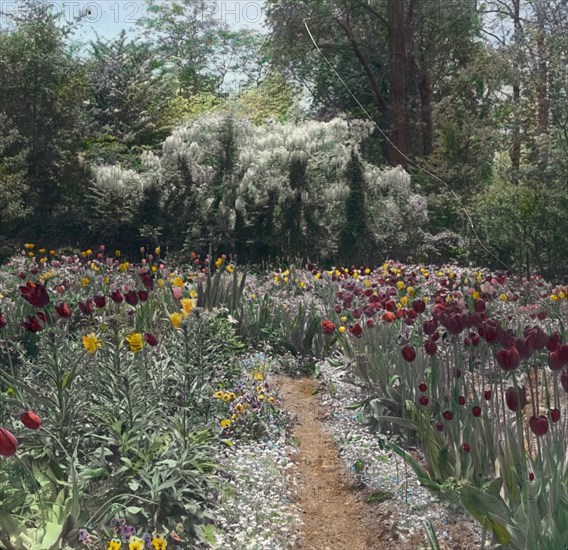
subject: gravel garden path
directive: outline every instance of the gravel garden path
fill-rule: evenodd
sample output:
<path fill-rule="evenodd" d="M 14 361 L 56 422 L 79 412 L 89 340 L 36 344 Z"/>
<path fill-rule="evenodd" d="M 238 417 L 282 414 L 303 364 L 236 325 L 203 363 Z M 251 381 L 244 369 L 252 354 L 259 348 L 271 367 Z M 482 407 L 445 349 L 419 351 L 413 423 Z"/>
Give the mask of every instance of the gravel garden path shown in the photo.
<path fill-rule="evenodd" d="M 321 422 L 324 412 L 320 409 L 317 399 L 314 395 L 316 385 L 314 381 L 307 378 L 297 379 L 281 376 L 276 380 L 280 388 L 284 407 L 296 418 L 293 435 L 300 451 L 295 459 L 300 478 L 300 490 L 298 506 L 302 515 L 303 526 L 300 548 L 312 550 L 360 550 L 373 549 L 380 550 L 390 546 L 384 546 L 379 535 L 385 528 L 381 524 L 381 517 L 371 505 L 366 503 L 362 494 L 353 490 L 353 481 L 349 479 L 331 436 L 323 431 Z"/>
<path fill-rule="evenodd" d="M 319 381 L 308 378 L 293 378 L 281 375 L 272 379 L 280 389 L 282 405 L 295 419 L 293 435 L 297 449 L 291 456 L 297 474 L 296 505 L 302 524 L 297 543 L 291 547 L 306 550 L 391 550 L 425 550 L 431 548 L 425 533 L 426 522 L 430 522 L 437 535 L 440 550 L 480 550 L 481 529 L 469 515 L 421 487 L 412 471 L 396 455 L 379 449 L 377 440 L 345 406 L 361 399 L 361 393 L 343 378 L 345 374 L 323 362 Z"/>

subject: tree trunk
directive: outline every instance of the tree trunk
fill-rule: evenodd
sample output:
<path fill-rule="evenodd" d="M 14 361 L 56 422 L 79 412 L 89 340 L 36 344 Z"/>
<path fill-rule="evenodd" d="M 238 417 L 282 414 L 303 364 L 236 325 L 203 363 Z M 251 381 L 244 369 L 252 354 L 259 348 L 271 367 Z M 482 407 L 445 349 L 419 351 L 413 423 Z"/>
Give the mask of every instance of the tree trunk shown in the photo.
<path fill-rule="evenodd" d="M 536 43 L 537 49 L 537 61 L 538 65 L 537 72 L 537 95 L 538 117 L 538 135 L 543 136 L 549 134 L 549 109 L 548 86 L 548 75 L 545 26 L 543 7 L 538 2 L 536 5 L 538 26 L 537 31 L 537 39 Z M 546 143 L 541 143 L 539 155 L 539 164 L 542 169 L 548 164 L 548 147 Z"/>
<path fill-rule="evenodd" d="M 406 142 L 405 89 L 405 36 L 404 13 L 404 0 L 388 0 L 388 17 L 391 34 L 391 59 L 390 76 L 391 98 L 391 127 L 389 157 L 390 164 L 394 166 L 399 165 L 406 166 L 405 156 L 407 151 Z"/>
<path fill-rule="evenodd" d="M 430 72 L 423 62 L 422 66 L 420 86 L 422 123 L 423 141 L 423 154 L 427 157 L 433 152 L 433 131 L 432 108 L 432 85 Z"/>
<path fill-rule="evenodd" d="M 520 0 L 513 0 L 514 47 L 513 59 L 514 57 L 513 68 L 514 77 L 513 84 L 513 122 L 512 143 L 510 153 L 512 172 L 511 177 L 514 184 L 518 183 L 519 179 L 521 152 L 520 112 L 519 114 L 520 104 L 520 93 L 521 93 L 519 76 L 520 64 L 519 60 L 521 44 Z"/>

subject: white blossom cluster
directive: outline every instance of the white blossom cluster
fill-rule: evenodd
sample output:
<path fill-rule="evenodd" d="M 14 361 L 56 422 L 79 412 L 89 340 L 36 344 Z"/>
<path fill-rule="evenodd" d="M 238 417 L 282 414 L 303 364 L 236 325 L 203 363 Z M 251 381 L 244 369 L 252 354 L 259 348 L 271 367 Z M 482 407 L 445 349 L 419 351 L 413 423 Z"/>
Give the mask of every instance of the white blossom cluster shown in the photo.
<path fill-rule="evenodd" d="M 294 548 L 299 536 L 300 521 L 298 512 L 294 504 L 297 481 L 294 466 L 289 457 L 294 448 L 286 446 L 282 438 L 278 441 L 254 442 L 229 448 L 225 451 L 222 461 L 228 472 L 229 480 L 220 494 L 215 513 L 218 518 L 216 541 L 218 547 L 227 550 L 281 550 Z"/>

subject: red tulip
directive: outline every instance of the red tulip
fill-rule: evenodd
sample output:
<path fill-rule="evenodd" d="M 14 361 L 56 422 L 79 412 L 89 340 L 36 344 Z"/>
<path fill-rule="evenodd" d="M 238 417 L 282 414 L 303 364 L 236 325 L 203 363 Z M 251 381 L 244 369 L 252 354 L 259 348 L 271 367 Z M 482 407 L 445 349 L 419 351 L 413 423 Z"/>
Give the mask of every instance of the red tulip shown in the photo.
<path fill-rule="evenodd" d="M 39 332 L 43 330 L 43 326 L 37 317 L 29 315 L 27 321 L 21 323 L 21 326 L 31 332 Z"/>
<path fill-rule="evenodd" d="M 144 338 L 147 343 L 152 347 L 157 345 L 158 344 L 158 340 L 155 335 L 154 335 L 151 333 L 145 333 Z"/>
<path fill-rule="evenodd" d="M 565 392 L 568 393 L 568 367 L 565 367 L 562 372 L 560 376 L 561 384 Z"/>
<path fill-rule="evenodd" d="M 426 353 L 431 356 L 435 355 L 437 350 L 437 346 L 433 339 L 428 339 L 424 344 L 424 348 Z"/>
<path fill-rule="evenodd" d="M 97 308 L 101 309 L 105 307 L 106 303 L 106 300 L 104 296 L 99 295 L 93 297 L 93 300 Z"/>
<path fill-rule="evenodd" d="M 533 415 L 529 420 L 529 426 L 532 432 L 537 436 L 541 436 L 547 433 L 549 426 L 548 420 L 544 415 L 540 415 L 538 418 Z"/>
<path fill-rule="evenodd" d="M 50 301 L 45 285 L 37 283 L 27 282 L 25 286 L 20 286 L 19 289 L 22 297 L 32 305 L 37 308 L 42 308 L 48 305 Z"/>
<path fill-rule="evenodd" d="M 425 382 L 421 382 L 418 387 L 421 392 L 426 392 L 428 388 L 427 384 Z"/>
<path fill-rule="evenodd" d="M 561 414 L 559 409 L 558 409 L 555 408 L 550 410 L 550 417 L 553 423 L 559 422 Z"/>
<path fill-rule="evenodd" d="M 548 360 L 548 364 L 551 370 L 556 371 L 561 370 L 565 366 L 565 362 L 561 359 L 559 351 L 554 351 L 549 353 Z"/>
<path fill-rule="evenodd" d="M 124 299 L 124 298 L 120 290 L 117 289 L 111 292 L 111 299 L 116 303 L 122 303 Z"/>
<path fill-rule="evenodd" d="M 482 299 L 478 299 L 474 301 L 474 311 L 478 313 L 481 313 L 485 311 L 486 307 L 485 301 Z"/>
<path fill-rule="evenodd" d="M 373 328 L 374 326 L 374 320 L 372 318 L 368 318 L 370 319 L 367 319 L 366 324 L 368 328 Z"/>
<path fill-rule="evenodd" d="M 149 271 L 140 271 L 139 274 L 141 278 L 142 282 L 146 289 L 151 290 L 154 288 L 154 282 L 151 276 L 148 272 Z"/>
<path fill-rule="evenodd" d="M 35 413 L 31 411 L 26 411 L 28 412 L 24 412 L 20 415 L 20 419 L 25 426 L 30 429 L 35 430 L 39 429 L 42 424 L 40 417 Z"/>
<path fill-rule="evenodd" d="M 395 319 L 396 318 L 394 314 L 391 311 L 387 311 L 382 315 L 381 319 L 386 322 L 393 322 Z"/>
<path fill-rule="evenodd" d="M 330 335 L 334 333 L 335 329 L 336 328 L 334 323 L 329 320 L 325 319 L 326 320 L 323 320 L 321 324 L 324 334 Z"/>
<path fill-rule="evenodd" d="M 559 333 L 555 332 L 556 333 L 551 334 L 547 343 L 547 347 L 550 352 L 556 351 L 556 350 L 561 341 L 561 337 Z"/>
<path fill-rule="evenodd" d="M 442 413 L 443 418 L 447 421 L 451 421 L 453 418 L 453 414 L 451 411 L 447 410 Z"/>
<path fill-rule="evenodd" d="M 71 314 L 71 312 L 69 306 L 65 303 L 59 303 L 61 304 L 55 306 L 56 313 L 62 318 L 69 318 Z"/>
<path fill-rule="evenodd" d="M 458 398 L 458 402 L 460 406 L 465 406 L 466 400 L 464 396 L 459 396 Z"/>
<path fill-rule="evenodd" d="M 362 309 L 358 307 L 358 308 L 353 309 L 352 314 L 353 318 L 355 319 L 359 319 L 362 315 Z"/>
<path fill-rule="evenodd" d="M 422 325 L 424 333 L 428 335 L 431 335 L 435 333 L 437 328 L 437 321 L 434 319 L 430 319 L 432 320 L 426 321 Z"/>
<path fill-rule="evenodd" d="M 496 356 L 497 361 L 503 370 L 507 371 L 511 371 L 515 369 L 519 366 L 520 362 L 520 355 L 517 349 L 514 346 L 509 349 L 501 349 L 497 351 Z"/>
<path fill-rule="evenodd" d="M 128 304 L 132 306 L 136 306 L 138 304 L 139 300 L 138 295 L 135 291 L 131 290 L 124 295 L 124 299 Z"/>
<path fill-rule="evenodd" d="M 514 387 L 509 387 L 505 393 L 505 398 L 507 406 L 511 411 L 518 411 L 524 409 L 527 403 L 526 392 L 525 387 L 521 388 L 516 392 Z"/>
<path fill-rule="evenodd" d="M 491 390 L 485 390 L 484 393 L 484 399 L 488 401 L 491 399 L 492 394 Z"/>
<path fill-rule="evenodd" d="M 429 398 L 426 396 L 421 396 L 419 399 L 419 403 L 424 406 L 427 406 L 429 402 Z"/>
<path fill-rule="evenodd" d="M 406 344 L 402 349 L 402 355 L 404 359 L 408 362 L 412 362 L 415 360 L 416 356 L 416 352 L 414 348 L 414 347 L 409 344 Z"/>
<path fill-rule="evenodd" d="M 413 301 L 412 306 L 415 312 L 419 314 L 420 314 L 424 312 L 426 308 L 426 306 L 425 302 L 421 299 L 418 299 Z"/>
<path fill-rule="evenodd" d="M 79 302 L 78 305 L 81 312 L 85 315 L 91 315 L 93 312 L 92 298 L 88 298 L 85 302 Z"/>
<path fill-rule="evenodd" d="M 438 432 L 442 432 L 444 428 L 442 423 L 441 422 L 437 422 L 435 425 L 435 427 Z"/>
<path fill-rule="evenodd" d="M 462 446 L 463 451 L 467 453 L 469 453 L 471 450 L 470 444 L 466 442 Z"/>
<path fill-rule="evenodd" d="M 529 479 L 530 481 L 534 481 L 535 477 L 533 472 L 530 472 L 529 475 Z"/>
<path fill-rule="evenodd" d="M 11 432 L 4 428 L 0 428 L 0 455 L 7 457 L 14 455 L 17 449 L 18 445 L 17 439 Z"/>
<path fill-rule="evenodd" d="M 482 411 L 481 407 L 477 406 L 474 406 L 472 409 L 472 413 L 474 417 L 478 417 L 480 416 Z"/>
<path fill-rule="evenodd" d="M 145 290 L 139 290 L 137 294 L 140 301 L 143 302 L 147 301 L 149 294 L 149 292 Z"/>
<path fill-rule="evenodd" d="M 5 314 L 0 313 L 0 329 L 4 328 L 5 327 L 7 323 L 6 318 L 4 315 Z"/>
<path fill-rule="evenodd" d="M 351 334 L 358 338 L 362 336 L 363 331 L 359 323 L 355 323 L 354 325 L 350 325 L 348 329 Z"/>

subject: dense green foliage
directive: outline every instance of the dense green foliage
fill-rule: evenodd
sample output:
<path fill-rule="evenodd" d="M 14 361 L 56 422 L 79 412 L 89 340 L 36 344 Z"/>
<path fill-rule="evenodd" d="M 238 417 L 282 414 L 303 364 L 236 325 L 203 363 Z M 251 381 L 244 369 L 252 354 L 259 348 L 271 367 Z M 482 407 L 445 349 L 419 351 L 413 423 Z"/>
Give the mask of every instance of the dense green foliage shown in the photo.
<path fill-rule="evenodd" d="M 81 51 L 72 45 L 69 25 L 48 9 L 48 3 L 28 1 L 16 15 L 3 15 L 10 24 L 0 29 L 0 206 L 0 234 L 4 239 L 29 240 L 40 234 L 55 245 L 72 238 L 77 241 L 112 240 L 125 250 L 159 242 L 170 249 L 207 250 L 209 246 L 253 260 L 289 255 L 358 263 L 378 254 L 399 258 L 485 262 L 557 276 L 567 268 L 565 203 L 567 199 L 566 66 L 568 16 L 560 0 L 463 1 L 443 4 L 437 0 L 267 1 L 267 33 L 230 28 L 210 3 L 184 0 L 168 3 L 149 1 L 137 35 L 97 40 Z M 409 175 L 387 175 L 386 165 L 403 167 Z M 369 114 L 375 125 L 356 131 Z M 332 123 L 317 130 L 313 120 Z M 341 124 L 354 130 L 333 134 Z"/>

